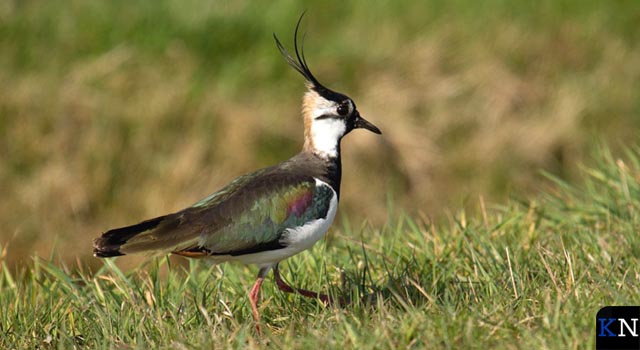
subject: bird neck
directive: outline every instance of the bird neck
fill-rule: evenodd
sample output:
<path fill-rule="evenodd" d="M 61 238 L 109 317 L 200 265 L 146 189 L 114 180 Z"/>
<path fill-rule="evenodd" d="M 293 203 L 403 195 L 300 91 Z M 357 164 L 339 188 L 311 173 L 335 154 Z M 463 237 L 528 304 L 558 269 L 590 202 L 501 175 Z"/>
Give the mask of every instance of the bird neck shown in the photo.
<path fill-rule="evenodd" d="M 337 157 L 326 159 L 326 175 L 327 181 L 332 188 L 333 188 L 339 198 L 340 194 L 341 176 L 341 159 L 339 151 L 339 143 L 338 148 Z"/>
<path fill-rule="evenodd" d="M 311 135 L 305 135 L 305 139 L 303 147 L 303 151 L 309 153 L 313 154 L 325 160 L 334 159 L 340 159 L 340 139 L 336 138 L 326 137 L 329 135 L 315 134 L 314 136 L 313 131 L 309 130 Z"/>
<path fill-rule="evenodd" d="M 331 158 L 324 158 L 314 153 L 303 150 L 299 154 L 285 162 L 284 168 L 289 169 L 287 170 L 305 174 L 321 180 L 329 184 L 339 196 L 341 180 L 341 159 L 338 151 L 338 156 Z"/>

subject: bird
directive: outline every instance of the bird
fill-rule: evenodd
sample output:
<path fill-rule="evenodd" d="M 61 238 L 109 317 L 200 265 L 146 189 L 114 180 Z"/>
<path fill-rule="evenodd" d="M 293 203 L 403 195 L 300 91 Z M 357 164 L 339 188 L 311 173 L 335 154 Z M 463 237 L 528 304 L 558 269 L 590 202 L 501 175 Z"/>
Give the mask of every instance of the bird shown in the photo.
<path fill-rule="evenodd" d="M 216 263 L 234 261 L 257 266 L 259 270 L 254 284 L 248 294 L 257 333 L 261 334 L 260 315 L 258 308 L 261 287 L 266 276 L 272 269 L 277 287 L 282 291 L 318 299 L 325 303 L 332 303 L 328 295 L 290 286 L 281 278 L 278 266 L 281 261 L 309 249 L 326 234 L 336 215 L 339 201 L 342 169 L 341 160 L 341 139 L 355 129 L 364 129 L 377 134 L 382 134 L 379 128 L 361 116 L 353 100 L 346 95 L 332 90 L 322 85 L 310 70 L 304 52 L 304 42 L 299 43 L 299 30 L 304 12 L 297 21 L 293 37 L 294 57 L 287 51 L 274 32 L 273 36 L 277 49 L 289 65 L 304 77 L 306 88 L 302 103 L 302 115 L 304 126 L 304 141 L 302 149 L 298 154 L 278 164 L 238 177 L 223 188 L 190 206 L 177 212 L 150 219 L 128 226 L 108 230 L 92 241 L 94 257 L 105 258 L 139 253 L 154 254 L 174 254 L 190 258 L 207 258 Z"/>

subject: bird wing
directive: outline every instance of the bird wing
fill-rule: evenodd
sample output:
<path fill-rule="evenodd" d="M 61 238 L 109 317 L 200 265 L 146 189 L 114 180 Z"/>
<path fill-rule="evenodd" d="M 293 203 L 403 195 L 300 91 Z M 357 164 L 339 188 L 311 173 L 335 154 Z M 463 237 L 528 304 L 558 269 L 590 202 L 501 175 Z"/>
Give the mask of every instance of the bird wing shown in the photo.
<path fill-rule="evenodd" d="M 269 168 L 236 179 L 224 188 L 190 207 L 179 212 L 133 225 L 128 228 L 139 227 L 146 230 L 128 237 L 119 247 L 118 254 L 128 254 L 148 251 L 169 252 L 194 257 L 208 255 L 240 255 L 281 248 L 285 245 L 280 240 L 285 230 L 301 226 L 310 221 L 326 217 L 334 192 L 329 186 L 321 182 L 317 183 L 312 176 L 279 171 Z M 112 230 L 126 232 L 127 228 Z"/>

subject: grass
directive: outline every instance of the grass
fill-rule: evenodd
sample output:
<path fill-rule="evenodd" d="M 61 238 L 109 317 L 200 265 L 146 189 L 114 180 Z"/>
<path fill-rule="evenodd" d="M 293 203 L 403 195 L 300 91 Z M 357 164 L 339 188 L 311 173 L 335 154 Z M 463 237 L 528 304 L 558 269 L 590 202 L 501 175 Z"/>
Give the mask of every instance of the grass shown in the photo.
<path fill-rule="evenodd" d="M 635 142 L 640 128 L 640 47 L 637 27 L 638 7 L 633 1 L 545 0 L 537 2 L 493 0 L 480 2 L 434 0 L 413 2 L 379 1 L 369 5 L 315 0 L 301 5 L 289 0 L 264 3 L 221 0 L 96 1 L 68 0 L 32 1 L 4 0 L 0 4 L 0 83 L 5 87 L 0 96 L 0 243 L 11 246 L 7 258 L 9 265 L 20 264 L 35 252 L 46 257 L 54 244 L 90 261 L 91 238 L 106 229 L 182 209 L 211 193 L 239 175 L 288 158 L 301 149 L 300 99 L 304 91 L 302 80 L 279 56 L 271 35 L 275 31 L 289 48 L 296 19 L 305 8 L 306 58 L 323 84 L 352 96 L 365 117 L 383 129 L 382 138 L 356 131 L 343 142 L 344 179 L 341 212 L 356 223 L 366 219 L 377 227 L 386 224 L 389 200 L 413 215 L 422 211 L 439 218 L 448 209 L 455 211 L 466 198 L 481 196 L 494 203 L 506 200 L 514 188 L 524 193 L 536 193 L 539 168 L 571 182 L 593 147 L 592 139 L 602 140 L 614 148 Z"/>
<path fill-rule="evenodd" d="M 396 213 L 388 224 L 379 228 L 366 224 L 354 228 L 346 219 L 341 227 L 332 230 L 328 240 L 282 264 L 286 279 L 296 285 L 350 298 L 354 301 L 346 307 L 326 307 L 315 301 L 277 291 L 272 280 L 263 285 L 262 309 L 265 338 L 256 337 L 246 292 L 253 282 L 257 270 L 237 265 L 211 266 L 193 259 L 184 267 L 164 258 L 153 259 L 131 272 L 124 272 L 110 259 L 100 269 L 91 273 L 81 261 L 72 267 L 53 259 L 35 259 L 29 267 L 12 271 L 3 260 L 0 278 L 0 348 L 40 348 L 44 349 L 95 348 L 141 349 L 146 348 L 197 349 L 202 348 L 346 348 L 363 349 L 386 348 L 487 349 L 589 349 L 594 347 L 594 317 L 601 306 L 640 304 L 640 159 L 640 148 L 635 147 L 619 158 L 602 150 L 590 167 L 584 167 L 578 186 L 549 175 L 541 193 L 530 200 L 512 200 L 500 207 L 480 200 L 446 219 L 435 221 Z"/>

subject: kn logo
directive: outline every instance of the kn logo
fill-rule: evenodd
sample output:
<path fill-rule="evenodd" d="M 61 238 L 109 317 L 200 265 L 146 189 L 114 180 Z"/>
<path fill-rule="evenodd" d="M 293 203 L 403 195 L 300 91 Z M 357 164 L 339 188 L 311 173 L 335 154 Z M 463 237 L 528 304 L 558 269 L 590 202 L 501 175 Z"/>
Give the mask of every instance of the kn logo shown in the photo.
<path fill-rule="evenodd" d="M 640 329 L 639 325 L 640 313 L 640 306 L 606 306 L 598 311 L 596 317 L 596 350 L 640 350 Z"/>

